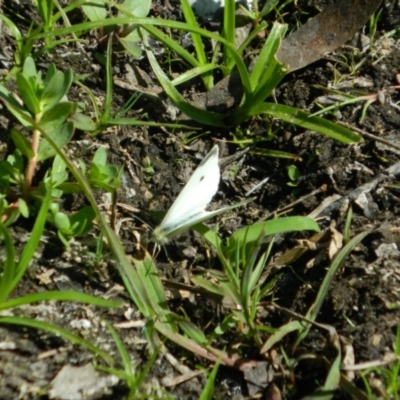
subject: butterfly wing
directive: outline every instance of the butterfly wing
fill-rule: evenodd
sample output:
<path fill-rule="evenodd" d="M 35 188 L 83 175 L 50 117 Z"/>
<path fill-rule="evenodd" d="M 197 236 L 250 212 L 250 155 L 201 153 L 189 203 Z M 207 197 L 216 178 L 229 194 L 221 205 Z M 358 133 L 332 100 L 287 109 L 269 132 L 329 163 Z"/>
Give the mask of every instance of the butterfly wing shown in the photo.
<path fill-rule="evenodd" d="M 223 207 L 219 209 L 212 211 L 204 211 L 187 219 L 183 224 L 178 227 L 172 232 L 171 232 L 169 236 L 166 236 L 165 240 L 161 239 L 162 242 L 165 242 L 173 236 L 174 236 L 188 228 L 195 225 L 224 213 L 233 209 L 244 205 L 250 202 L 255 200 L 255 197 L 253 197 L 242 201 L 232 205 Z"/>
<path fill-rule="evenodd" d="M 193 224 L 193 221 L 201 220 L 207 213 L 205 209 L 211 201 L 218 189 L 220 178 L 220 169 L 218 163 L 219 150 L 216 144 L 202 161 L 197 168 L 174 202 L 161 223 L 155 230 L 153 235 L 157 241 L 165 241 L 187 227 Z"/>

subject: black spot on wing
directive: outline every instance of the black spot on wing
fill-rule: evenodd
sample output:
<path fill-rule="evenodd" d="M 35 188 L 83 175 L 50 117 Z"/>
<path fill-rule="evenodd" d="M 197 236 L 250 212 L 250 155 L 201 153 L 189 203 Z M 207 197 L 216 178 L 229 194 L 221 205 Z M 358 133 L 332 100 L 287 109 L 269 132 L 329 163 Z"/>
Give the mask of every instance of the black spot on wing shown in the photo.
<path fill-rule="evenodd" d="M 201 182 L 205 179 L 205 175 L 201 176 L 201 177 L 199 181 L 200 182 Z"/>

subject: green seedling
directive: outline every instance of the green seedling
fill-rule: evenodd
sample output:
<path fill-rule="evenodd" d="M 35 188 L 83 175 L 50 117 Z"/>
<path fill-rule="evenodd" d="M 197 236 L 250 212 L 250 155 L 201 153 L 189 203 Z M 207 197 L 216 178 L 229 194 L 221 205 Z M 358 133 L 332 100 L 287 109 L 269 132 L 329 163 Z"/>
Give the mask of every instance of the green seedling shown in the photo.
<path fill-rule="evenodd" d="M 145 175 L 145 180 L 148 181 L 151 179 L 152 175 L 154 175 L 154 168 L 149 157 L 145 157 L 145 158 L 143 161 L 143 165 L 142 169 Z"/>
<path fill-rule="evenodd" d="M 287 182 L 287 185 L 291 187 L 297 187 L 298 183 L 298 180 L 300 176 L 300 172 L 296 166 L 294 165 L 290 165 L 288 168 L 288 176 L 290 180 L 291 181 Z"/>
<path fill-rule="evenodd" d="M 312 219 L 299 217 L 289 217 L 256 224 L 240 229 L 230 236 L 225 242 L 221 241 L 216 233 L 203 225 L 192 228 L 204 236 L 204 238 L 216 248 L 224 271 L 207 270 L 207 273 L 213 276 L 212 282 L 200 275 L 193 278 L 193 282 L 204 289 L 223 298 L 225 304 L 229 304 L 232 311 L 214 331 L 213 337 L 220 335 L 236 326 L 243 335 L 253 338 L 260 348 L 262 345 L 260 332 L 268 329 L 257 324 L 257 312 L 260 302 L 273 291 L 274 280 L 268 280 L 265 273 L 270 252 L 272 248 L 273 240 L 271 240 L 269 245 L 265 246 L 266 238 L 276 234 L 291 231 L 313 230 L 318 231 L 318 225 Z"/>

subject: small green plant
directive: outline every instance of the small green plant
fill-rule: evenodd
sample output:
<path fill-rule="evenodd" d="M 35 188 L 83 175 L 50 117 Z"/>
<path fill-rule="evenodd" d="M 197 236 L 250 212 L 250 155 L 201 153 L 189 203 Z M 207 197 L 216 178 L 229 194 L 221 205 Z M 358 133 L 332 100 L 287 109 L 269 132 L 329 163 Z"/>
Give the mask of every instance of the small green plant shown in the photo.
<path fill-rule="evenodd" d="M 319 231 L 318 225 L 311 219 L 299 217 L 288 217 L 256 224 L 240 229 L 234 233 L 224 242 L 220 240 L 215 232 L 200 226 L 196 230 L 217 249 L 219 258 L 224 272 L 213 270 L 206 271 L 213 276 L 213 283 L 201 276 L 197 276 L 192 279 L 194 283 L 210 292 L 221 296 L 227 304 L 231 305 L 232 313 L 214 330 L 214 335 L 219 335 L 236 325 L 245 336 L 252 337 L 261 349 L 262 343 L 260 333 L 267 328 L 257 325 L 257 310 L 262 299 L 272 292 L 274 282 L 266 279 L 265 270 L 273 241 L 264 249 L 265 238 L 282 232 L 310 230 Z"/>
<path fill-rule="evenodd" d="M 290 180 L 291 181 L 287 182 L 287 185 L 293 187 L 297 187 L 298 183 L 298 180 L 300 176 L 300 172 L 296 166 L 294 165 L 290 165 L 288 168 L 288 176 Z"/>
<path fill-rule="evenodd" d="M 92 226 L 92 222 L 95 216 L 94 212 L 92 208 L 88 206 L 81 209 L 75 213 L 71 217 L 60 211 L 58 203 L 52 203 L 52 205 L 50 208 L 49 221 L 56 227 L 58 231 L 58 235 L 60 239 L 66 247 L 68 247 L 70 239 L 77 236 L 82 235 L 86 233 L 90 230 Z"/>
<path fill-rule="evenodd" d="M 150 182 L 152 175 L 154 175 L 154 168 L 149 157 L 145 157 L 145 158 L 143 161 L 143 165 L 142 169 L 145 175 L 145 180 Z"/>
<path fill-rule="evenodd" d="M 33 59 L 29 56 L 25 61 L 22 71 L 16 74 L 16 82 L 21 102 L 18 102 L 4 86 L 0 86 L 0 98 L 8 109 L 25 128 L 29 133 L 27 135 L 16 129 L 12 129 L 11 136 L 16 149 L 7 159 L 0 162 L 0 176 L 1 186 L 0 193 L 4 199 L 9 198 L 13 202 L 7 205 L 9 212 L 5 212 L 5 204 L 3 200 L 3 216 L 7 214 L 15 221 L 15 210 L 19 210 L 24 215 L 22 203 L 28 203 L 32 197 L 41 196 L 40 188 L 32 186 L 38 163 L 55 156 L 55 152 L 46 140 L 42 138 L 41 130 L 45 131 L 50 138 L 61 148 L 65 146 L 71 138 L 74 131 L 74 124 L 69 120 L 79 107 L 76 103 L 68 101 L 67 94 L 73 80 L 73 72 L 69 69 L 65 72 L 58 71 L 55 66 L 51 64 L 43 80 L 41 72 L 37 71 Z"/>
<path fill-rule="evenodd" d="M 250 34 L 240 47 L 236 49 L 234 43 L 235 21 L 235 7 L 225 7 L 224 20 L 224 29 L 221 36 L 198 27 L 192 10 L 187 0 L 181 0 L 182 9 L 187 23 L 162 20 L 157 21 L 144 19 L 138 19 L 141 28 L 154 37 L 179 56 L 193 68 L 181 74 L 178 78 L 171 81 L 161 67 L 148 44 L 147 35 L 143 35 L 146 53 L 153 70 L 167 95 L 178 108 L 193 119 L 204 124 L 219 127 L 236 126 L 255 115 L 264 115 L 271 118 L 276 118 L 301 127 L 316 131 L 334 139 L 346 143 L 356 143 L 362 138 L 350 130 L 334 123 L 294 108 L 274 103 L 265 102 L 287 72 L 287 68 L 278 62 L 276 55 L 286 30 L 286 26 L 276 23 L 272 27 L 269 34 L 250 72 L 243 60 L 243 55 L 250 45 L 253 38 L 268 25 L 262 21 Z M 184 82 L 199 76 L 203 79 L 206 90 L 210 90 L 214 85 L 212 71 L 219 68 L 225 77 L 236 72 L 240 79 L 243 90 L 243 96 L 237 107 L 227 115 L 202 109 L 188 102 L 177 90 L 177 86 Z M 165 27 L 190 32 L 195 50 L 195 57 L 189 53 L 176 42 L 159 30 L 156 25 L 164 25 Z M 203 45 L 203 38 L 214 40 L 223 50 L 222 64 L 217 63 L 218 58 L 216 53 L 212 54 L 209 61 Z"/>

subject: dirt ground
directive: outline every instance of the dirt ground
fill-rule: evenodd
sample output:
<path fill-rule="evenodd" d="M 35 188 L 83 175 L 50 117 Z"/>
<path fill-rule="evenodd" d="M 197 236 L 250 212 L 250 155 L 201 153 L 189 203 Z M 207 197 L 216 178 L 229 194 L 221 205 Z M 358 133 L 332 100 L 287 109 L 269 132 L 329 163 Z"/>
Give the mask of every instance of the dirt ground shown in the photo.
<path fill-rule="evenodd" d="M 277 121 L 255 118 L 240 126 L 241 132 L 251 132 L 250 137 L 261 140 L 271 131 L 277 132 L 270 140 L 258 143 L 259 148 L 288 152 L 297 155 L 296 160 L 269 158 L 250 153 L 245 156 L 234 183 L 226 177 L 233 166 L 227 168 L 214 203 L 221 204 L 237 199 L 267 176 L 269 181 L 255 192 L 257 199 L 251 207 L 237 210 L 234 216 L 219 226 L 222 235 L 291 205 L 286 215 L 308 215 L 331 196 L 338 195 L 344 200 L 340 207 L 328 207 L 319 222 L 321 227 L 333 226 L 343 232 L 348 205 L 353 206 L 352 235 L 369 229 L 373 230 L 346 259 L 335 278 L 317 321 L 334 327 L 356 363 L 381 360 L 392 351 L 400 318 L 400 220 L 399 151 L 367 138 L 360 144 L 347 146 L 317 134 Z M 136 257 L 147 240 L 156 221 L 149 216 L 149 210 L 166 210 L 203 156 L 218 140 L 222 157 L 233 154 L 238 146 L 224 142 L 233 138 L 234 130 L 203 128 L 201 139 L 181 145 L 189 131 L 151 127 L 126 126 L 108 130 L 94 138 L 77 131 L 67 151 L 89 160 L 98 146 L 107 145 L 110 163 L 124 167 L 124 183 L 118 201 L 139 210 L 133 215 L 123 205 L 119 211 L 120 235 L 128 253 Z M 137 326 L 118 330 L 137 367 L 142 369 L 148 360 L 141 316 L 131 304 L 115 267 L 106 255 L 97 264 L 87 253 L 94 250 L 97 231 L 73 242 L 66 250 L 50 227 L 26 275 L 14 294 L 16 296 L 50 290 L 73 290 L 124 301 L 123 308 L 108 310 L 72 303 L 43 303 L 15 309 L 12 314 L 48 321 L 71 330 L 115 355 L 115 345 L 102 320 L 106 320 L 117 325 L 129 321 L 138 321 Z M 342 74 L 342 83 L 350 80 L 350 71 L 342 60 L 352 60 L 350 64 L 359 66 L 353 77 L 368 84 L 353 89 L 378 98 L 368 107 L 364 121 L 360 121 L 364 101 L 348 105 L 329 118 L 353 126 L 400 145 L 400 43 L 395 34 L 375 45 L 375 55 L 359 51 L 355 43 L 351 42 L 309 66 L 287 76 L 275 92 L 276 102 L 315 112 L 327 95 L 317 85 L 325 87 L 337 81 L 337 74 Z M 121 379 L 90 369 L 93 354 L 54 335 L 25 327 L 0 326 L 0 399 L 64 398 L 56 391 L 64 387 L 54 381 L 65 366 L 87 367 L 90 376 L 82 395 L 84 399 L 124 399 L 128 389 Z M 313 301 L 329 264 L 327 257 L 313 264 L 315 253 L 308 252 L 289 266 L 274 269 L 276 284 L 273 300 L 278 304 L 299 314 L 305 314 Z M 207 378 L 202 374 L 176 385 L 169 383 L 180 373 L 172 361 L 173 357 L 193 371 L 197 365 L 209 366 L 206 361 L 196 358 L 173 345 L 167 345 L 171 355 L 159 356 L 143 386 L 150 398 L 198 399 Z M 318 356 L 316 362 L 300 361 L 290 375 L 277 373 L 272 381 L 282 390 L 282 399 L 299 399 L 312 392 L 326 375 L 321 369 L 322 357 L 329 361 L 329 337 L 322 329 L 312 328 L 307 337 L 289 358 L 311 353 Z M 181 235 L 157 255 L 157 266 L 161 275 L 171 281 L 189 283 L 192 271 L 197 267 L 217 267 L 216 260 L 196 234 L 188 232 Z M 104 48 L 95 45 L 93 36 L 83 57 L 74 47 L 63 46 L 50 55 L 44 54 L 37 64 L 44 69 L 53 61 L 61 71 L 71 66 L 76 74 L 92 74 L 85 82 L 102 102 L 105 95 L 104 68 L 97 61 Z M 169 306 L 175 310 L 183 309 L 193 322 L 210 330 L 224 319 L 224 311 L 222 306 L 200 296 L 190 300 L 174 299 Z M 129 116 L 157 122 L 174 122 L 177 111 L 163 95 L 144 94 L 138 99 Z M 157 89 L 157 83 L 145 58 L 133 61 L 123 53 L 113 59 L 114 92 L 113 107 L 117 110 L 133 93 L 126 86 L 129 64 L 133 62 L 148 74 Z M 249 392 L 243 374 L 228 368 L 220 368 L 215 398 L 245 399 Z M 400 25 L 400 5 L 395 2 L 384 2 L 376 36 L 380 38 Z M 314 1 L 299 1 L 297 7 L 289 8 L 286 20 L 291 29 L 319 12 Z M 28 21 L 39 19 L 33 9 L 18 2 L 13 3 L 0 11 L 12 19 L 17 14 L 22 16 L 21 29 L 29 29 Z M 0 64 L 4 72 L 10 69 L 14 43 L 4 26 L 0 41 Z M 259 325 L 279 327 L 290 317 L 267 305 L 258 318 Z M 158 1 L 152 8 L 152 15 L 173 19 L 180 19 L 178 1 Z M 12 228 L 16 248 L 20 249 L 26 243 L 33 221 L 20 219 Z M 3 107 L 0 113 L 0 140 L 9 147 L 0 157 L 12 148 L 7 136 L 14 123 Z M 305 234 L 277 237 L 274 253 L 275 257 L 292 248 Z M 61 206 L 71 213 L 85 203 L 84 197 L 69 196 Z M 301 172 L 295 186 L 289 186 L 287 168 L 294 163 Z M 262 359 L 253 343 L 244 343 L 243 354 L 250 358 Z M 223 336 L 215 346 L 223 349 L 235 343 L 236 337 Z M 289 334 L 275 351 L 291 348 L 293 338 Z M 155 174 L 149 175 L 143 167 L 146 156 L 151 160 Z M 70 97 L 82 101 L 83 93 L 75 86 Z M 187 85 L 181 91 L 188 96 L 199 87 Z M 348 395 L 338 392 L 334 399 L 348 399 Z M 176 62 L 174 74 L 181 72 L 182 66 Z M 170 57 L 160 50 L 161 62 Z M 357 385 L 363 390 L 361 379 L 356 378 Z M 78 22 L 82 15 L 72 15 Z M 99 192 L 99 202 L 106 201 Z"/>

